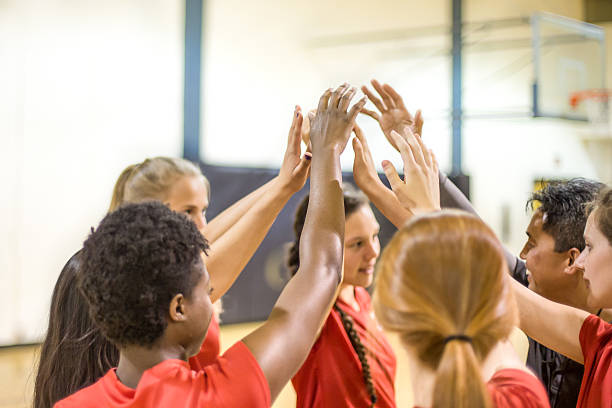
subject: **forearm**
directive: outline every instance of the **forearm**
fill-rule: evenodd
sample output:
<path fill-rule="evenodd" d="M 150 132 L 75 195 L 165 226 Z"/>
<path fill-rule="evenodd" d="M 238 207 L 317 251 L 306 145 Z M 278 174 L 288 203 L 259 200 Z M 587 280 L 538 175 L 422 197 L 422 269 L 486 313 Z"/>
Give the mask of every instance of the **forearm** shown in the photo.
<path fill-rule="evenodd" d="M 342 182 L 342 177 L 339 160 L 339 153 L 331 150 L 326 150 L 314 151 L 312 160 L 310 192 L 308 208 L 300 240 L 300 254 L 312 254 L 302 257 L 299 264 L 308 263 L 324 266 L 329 264 L 335 266 L 342 265 L 344 230 L 344 212 Z"/>
<path fill-rule="evenodd" d="M 441 206 L 444 208 L 455 208 L 478 215 L 470 202 L 460 189 L 441 171 L 439 173 L 440 196 Z"/>
<path fill-rule="evenodd" d="M 361 187 L 362 191 L 366 194 L 372 203 L 396 228 L 400 229 L 413 215 L 410 211 L 405 208 L 399 201 L 394 193 L 389 189 L 379 180 L 373 180 Z"/>
<path fill-rule="evenodd" d="M 203 235 L 211 242 L 213 242 L 219 238 L 231 228 L 251 207 L 269 191 L 272 185 L 276 183 L 277 177 L 264 184 L 223 211 L 210 221 L 204 228 Z"/>
<path fill-rule="evenodd" d="M 211 300 L 214 302 L 226 293 L 250 260 L 265 237 L 276 218 L 292 194 L 276 184 L 269 182 L 265 187 L 266 194 L 261 194 L 253 204 L 227 231 L 211 244 L 209 255 L 205 261 L 210 276 L 212 289 Z"/>
<path fill-rule="evenodd" d="M 440 203 L 443 208 L 456 208 L 470 213 L 479 216 L 472 204 L 463 193 L 447 176 L 447 175 L 440 171 L 439 173 L 440 193 Z M 504 245 L 504 254 L 510 274 L 516 266 L 517 258 Z"/>
<path fill-rule="evenodd" d="M 507 276 L 511 283 L 518 307 L 520 320 L 520 327 L 526 334 L 545 346 L 562 354 L 580 363 L 583 363 L 583 355 L 579 340 L 579 336 L 582 325 L 588 315 L 585 311 L 553 302 L 537 294 L 526 288 L 509 276 Z"/>
<path fill-rule="evenodd" d="M 306 219 L 300 242 L 300 266 L 298 271 L 285 287 L 275 305 L 266 323 L 255 332 L 243 340 L 256 357 L 268 381 L 273 399 L 278 395 L 286 382 L 294 375 L 306 358 L 316 338 L 317 331 L 328 315 L 336 295 L 341 278 L 344 223 L 344 214 L 341 184 L 341 176 L 338 155 L 322 154 L 314 151 L 312 160 L 310 196 Z"/>

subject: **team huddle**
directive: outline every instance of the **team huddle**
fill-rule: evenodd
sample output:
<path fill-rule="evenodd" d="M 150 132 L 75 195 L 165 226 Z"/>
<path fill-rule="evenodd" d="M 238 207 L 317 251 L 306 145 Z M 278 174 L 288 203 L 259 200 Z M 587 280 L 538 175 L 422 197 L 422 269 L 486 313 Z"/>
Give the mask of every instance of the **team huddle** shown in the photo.
<path fill-rule="evenodd" d="M 399 94 L 391 86 L 372 80 L 373 90 L 363 85 L 364 98 L 354 102 L 357 89 L 346 84 L 324 91 L 315 110 L 304 118 L 300 107 L 295 108 L 279 175 L 207 221 L 206 214 L 212 189 L 198 166 L 181 158 L 155 157 L 125 168 L 117 181 L 107 214 L 61 271 L 52 296 L 48 330 L 41 351 L 34 396 L 34 407 L 269 407 L 290 380 L 295 390 L 298 407 L 396 407 L 395 387 L 413 386 L 415 407 L 612 407 L 612 323 L 612 252 L 612 188 L 586 178 L 552 182 L 529 198 L 533 216 L 527 228 L 528 240 L 518 258 L 507 251 L 457 187 L 439 170 L 435 155 L 422 141 L 423 119 L 420 110 L 411 115 Z M 294 220 L 295 239 L 287 253 L 287 266 L 292 276 L 280 294 L 266 322 L 221 354 L 219 340 L 220 302 L 250 260 L 288 200 L 310 179 L 310 191 L 297 208 Z M 403 179 L 390 161 L 381 162 L 391 189 L 380 180 L 366 137 L 355 121 L 360 113 L 373 118 L 403 161 Z M 397 333 L 409 361 L 411 378 L 397 378 L 397 360 L 384 332 Z M 352 136 L 354 187 L 342 181 L 340 157 Z M 384 249 L 378 241 L 379 226 L 371 204 L 398 229 Z M 516 326 L 530 337 L 526 364 L 508 339 Z M 377 110 L 364 108 L 368 99 Z M 366 289 L 374 284 L 372 296 Z"/>

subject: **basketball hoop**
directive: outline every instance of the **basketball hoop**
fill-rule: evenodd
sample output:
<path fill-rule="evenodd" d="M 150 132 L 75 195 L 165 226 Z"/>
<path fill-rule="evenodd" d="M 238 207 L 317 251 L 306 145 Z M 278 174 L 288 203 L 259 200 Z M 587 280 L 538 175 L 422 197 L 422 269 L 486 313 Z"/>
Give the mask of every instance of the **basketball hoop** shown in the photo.
<path fill-rule="evenodd" d="M 610 121 L 611 111 L 612 104 L 609 103 L 612 96 L 612 91 L 607 89 L 592 89 L 588 90 L 584 90 L 572 93 L 569 99 L 569 104 L 573 110 L 577 110 L 583 104 L 591 127 L 591 131 L 595 134 L 602 135 L 606 134 L 608 135 L 612 134 L 612 121 Z"/>

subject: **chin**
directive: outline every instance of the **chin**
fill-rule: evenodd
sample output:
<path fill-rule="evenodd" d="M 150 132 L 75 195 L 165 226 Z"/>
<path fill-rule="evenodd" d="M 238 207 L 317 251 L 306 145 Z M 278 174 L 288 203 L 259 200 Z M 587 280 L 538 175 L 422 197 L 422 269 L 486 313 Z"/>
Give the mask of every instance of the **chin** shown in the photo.
<path fill-rule="evenodd" d="M 606 302 L 596 296 L 592 291 L 593 290 L 589 290 L 587 297 L 587 306 L 591 309 L 612 308 L 612 302 L 609 300 Z"/>

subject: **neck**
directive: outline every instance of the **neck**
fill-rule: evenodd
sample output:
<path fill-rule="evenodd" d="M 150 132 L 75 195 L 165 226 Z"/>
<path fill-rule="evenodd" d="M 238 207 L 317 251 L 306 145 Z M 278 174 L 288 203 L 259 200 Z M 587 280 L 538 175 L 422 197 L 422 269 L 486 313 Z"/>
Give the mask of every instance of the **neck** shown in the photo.
<path fill-rule="evenodd" d="M 151 348 L 140 346 L 131 345 L 120 349 L 120 354 L 119 361 L 116 372 L 118 378 L 122 384 L 134 389 L 136 388 L 140 379 L 145 371 L 166 360 L 171 359 L 177 359 L 187 361 L 188 357 L 185 349 L 181 346 L 165 347 L 161 345 L 155 345 Z"/>
<path fill-rule="evenodd" d="M 550 300 L 583 310 L 593 314 L 597 314 L 598 309 L 590 308 L 587 303 L 588 291 L 582 278 L 582 274 L 581 276 L 577 276 L 571 287 L 563 289 L 557 296 L 551 297 Z"/>
<path fill-rule="evenodd" d="M 431 407 L 433 391 L 436 375 L 430 368 L 423 366 L 417 358 L 411 351 L 407 351 L 409 371 L 414 374 L 410 376 L 411 380 L 414 401 L 413 402 L 413 406 L 422 407 Z"/>
<path fill-rule="evenodd" d="M 357 311 L 359 311 L 359 306 L 356 300 L 354 290 L 354 285 L 345 284 L 341 284 L 338 297 L 352 308 Z"/>

